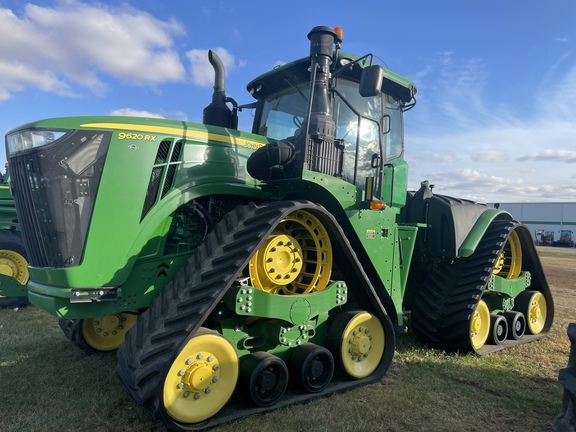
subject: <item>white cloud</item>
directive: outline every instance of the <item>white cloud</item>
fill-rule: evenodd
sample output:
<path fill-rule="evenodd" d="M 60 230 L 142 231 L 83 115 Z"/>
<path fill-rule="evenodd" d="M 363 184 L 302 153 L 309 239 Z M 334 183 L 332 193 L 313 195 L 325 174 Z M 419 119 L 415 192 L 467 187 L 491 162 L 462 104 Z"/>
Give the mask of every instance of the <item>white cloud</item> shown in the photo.
<path fill-rule="evenodd" d="M 490 150 L 481 152 L 470 155 L 472 159 L 477 162 L 485 162 L 496 163 L 503 162 L 508 160 L 508 156 L 505 152 L 494 150 Z"/>
<path fill-rule="evenodd" d="M 576 151 L 558 150 L 546 149 L 534 155 L 523 156 L 518 159 L 520 161 L 555 161 L 569 163 L 576 163 Z"/>
<path fill-rule="evenodd" d="M 437 193 L 489 202 L 532 201 L 576 201 L 576 188 L 566 186 L 574 183 L 575 176 L 571 167 L 576 159 L 576 65 L 566 67 L 567 57 L 560 58 L 541 79 L 540 85 L 534 85 L 533 106 L 510 107 L 498 103 L 498 94 L 490 96 L 490 76 L 481 59 L 457 60 L 452 53 L 443 53 L 422 69 L 418 95 L 419 101 L 416 109 L 406 114 L 406 154 L 410 164 L 410 184 L 412 189 L 417 189 L 420 181 L 427 180 L 435 184 Z"/>
<path fill-rule="evenodd" d="M 166 118 L 185 121 L 189 121 L 186 113 L 179 111 L 172 111 L 165 113 L 154 113 L 149 111 L 143 110 L 139 110 L 131 108 L 122 108 L 120 109 L 113 110 L 107 114 L 113 116 L 124 116 L 135 117 L 154 118 L 158 118 L 162 119 Z"/>
<path fill-rule="evenodd" d="M 87 88 L 97 95 L 107 91 L 107 85 L 101 76 L 107 75 L 131 84 L 144 85 L 153 85 L 165 82 L 184 81 L 186 72 L 173 45 L 173 37 L 184 34 L 183 26 L 175 20 L 162 21 L 140 10 L 126 6 L 114 8 L 99 4 L 89 4 L 74 0 L 68 0 L 53 7 L 43 7 L 31 4 L 24 5 L 23 16 L 16 16 L 10 9 L 0 8 L 0 100 L 7 99 L 12 92 L 32 87 L 59 94 L 74 95 L 73 85 Z"/>
<path fill-rule="evenodd" d="M 107 115 L 114 116 L 126 116 L 135 117 L 156 118 L 165 118 L 164 116 L 156 113 L 152 113 L 144 110 L 138 110 L 130 108 L 123 108 L 121 109 L 117 109 L 112 111 Z"/>

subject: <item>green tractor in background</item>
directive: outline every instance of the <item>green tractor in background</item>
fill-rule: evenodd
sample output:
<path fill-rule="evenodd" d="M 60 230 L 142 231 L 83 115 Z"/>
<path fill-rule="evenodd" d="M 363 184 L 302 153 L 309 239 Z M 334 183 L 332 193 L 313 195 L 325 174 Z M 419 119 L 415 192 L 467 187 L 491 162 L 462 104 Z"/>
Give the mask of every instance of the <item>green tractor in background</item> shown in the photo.
<path fill-rule="evenodd" d="M 14 201 L 10 192 L 10 174 L 8 164 L 5 164 L 5 174 L 0 174 L 0 308 L 21 307 L 28 305 L 26 285 L 29 275 L 27 267 L 28 263 L 26 259 L 27 255 L 19 228 Z M 6 297 L 2 296 L 4 289 L 10 289 L 11 297 Z"/>
<path fill-rule="evenodd" d="M 241 107 L 225 93 L 225 70 L 213 51 L 208 55 L 216 76 L 212 101 L 204 110 L 203 124 L 169 120 L 120 117 L 79 117 L 42 120 L 15 128 L 6 135 L 14 198 L 29 258 L 28 297 L 33 304 L 57 316 L 66 335 L 86 351 L 118 350 L 117 375 L 128 393 L 174 430 L 202 429 L 229 420 L 376 382 L 384 376 L 393 358 L 396 334 L 412 330 L 421 341 L 432 347 L 484 354 L 547 336 L 554 317 L 553 300 L 528 229 L 506 212 L 465 200 L 435 194 L 426 180 L 418 191 L 407 191 L 408 167 L 404 159 L 403 113 L 415 104 L 416 87 L 409 80 L 374 63 L 372 54 L 359 57 L 340 51 L 343 35 L 339 28 L 315 27 L 309 34 L 311 55 L 276 68 L 246 85 L 256 102 Z M 252 133 L 237 130 L 238 112 L 254 110 Z"/>

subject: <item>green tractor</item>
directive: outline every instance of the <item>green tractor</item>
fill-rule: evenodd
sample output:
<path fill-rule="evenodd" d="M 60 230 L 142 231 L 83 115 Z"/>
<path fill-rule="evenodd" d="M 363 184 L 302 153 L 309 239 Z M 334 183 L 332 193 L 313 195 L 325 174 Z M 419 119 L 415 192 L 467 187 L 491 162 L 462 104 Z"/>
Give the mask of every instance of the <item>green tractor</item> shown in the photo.
<path fill-rule="evenodd" d="M 8 164 L 6 164 L 4 175 L 0 174 L 0 308 L 7 308 L 22 307 L 28 305 L 26 285 L 29 277 L 29 273 L 27 267 L 28 263 L 26 259 L 27 255 L 19 228 L 14 201 L 10 192 L 10 176 Z M 3 291 L 10 289 L 10 296 L 2 296 Z"/>
<path fill-rule="evenodd" d="M 483 354 L 547 336 L 553 321 L 553 299 L 528 229 L 506 212 L 465 200 L 435 194 L 426 180 L 418 191 L 407 191 L 408 166 L 404 159 L 403 112 L 414 106 L 416 89 L 411 81 L 374 63 L 372 54 L 359 57 L 341 52 L 342 34 L 340 28 L 316 27 L 309 32 L 310 55 L 277 68 L 251 81 L 246 88 L 256 101 L 241 107 L 225 93 L 225 72 L 219 57 L 209 52 L 216 76 L 212 101 L 204 110 L 203 124 L 169 120 L 120 117 L 80 117 L 42 120 L 13 129 L 6 136 L 14 197 L 29 257 L 28 297 L 33 304 L 59 317 L 65 334 L 83 349 L 101 351 L 118 349 L 117 375 L 128 393 L 174 430 L 204 429 L 229 420 L 380 381 L 393 361 L 396 334 L 410 330 L 428 346 Z M 239 111 L 253 110 L 253 132 L 237 131 Z"/>

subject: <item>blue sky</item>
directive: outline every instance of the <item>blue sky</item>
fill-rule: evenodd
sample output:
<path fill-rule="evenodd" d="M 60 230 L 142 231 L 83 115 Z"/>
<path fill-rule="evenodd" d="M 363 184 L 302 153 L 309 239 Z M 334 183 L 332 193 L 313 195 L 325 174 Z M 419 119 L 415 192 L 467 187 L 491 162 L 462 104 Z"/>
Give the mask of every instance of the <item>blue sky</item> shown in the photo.
<path fill-rule="evenodd" d="M 198 122 L 211 97 L 213 72 L 206 59 L 208 48 L 218 51 L 227 69 L 227 93 L 241 104 L 253 101 L 244 86 L 253 78 L 279 64 L 308 55 L 308 31 L 316 25 L 339 26 L 344 29 L 343 50 L 360 55 L 372 52 L 389 68 L 411 79 L 418 88 L 416 108 L 406 113 L 405 156 L 410 166 L 410 189 L 416 189 L 422 180 L 430 180 L 438 193 L 485 202 L 576 201 L 576 2 L 572 0 L 464 0 L 348 1 L 318 2 L 294 0 L 290 2 L 252 1 L 179 1 L 169 0 L 89 1 L 85 0 L 21 1 L 0 0 L 0 130 L 2 134 L 23 123 L 49 117 L 120 114 L 156 116 Z M 240 128 L 250 130 L 250 114 L 244 111 Z M 0 158 L 5 158 L 2 146 Z"/>

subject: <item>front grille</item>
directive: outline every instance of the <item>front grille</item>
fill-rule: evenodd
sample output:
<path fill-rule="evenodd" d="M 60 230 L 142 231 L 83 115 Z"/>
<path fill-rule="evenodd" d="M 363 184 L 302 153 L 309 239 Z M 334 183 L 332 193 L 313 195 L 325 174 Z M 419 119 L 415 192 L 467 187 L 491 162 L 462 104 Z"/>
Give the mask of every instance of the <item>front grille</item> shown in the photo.
<path fill-rule="evenodd" d="M 95 200 L 111 136 L 109 132 L 77 130 L 50 145 L 14 155 L 9 160 L 11 171 L 11 185 L 23 237 L 29 257 L 29 263 L 36 267 L 54 267 L 58 268 L 76 266 L 80 264 Z"/>

